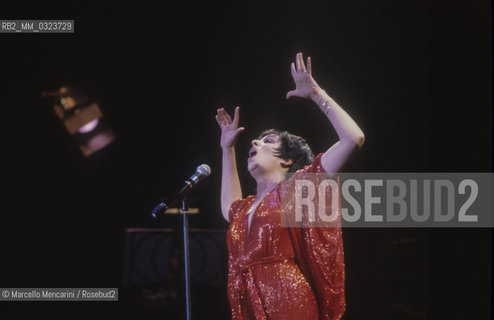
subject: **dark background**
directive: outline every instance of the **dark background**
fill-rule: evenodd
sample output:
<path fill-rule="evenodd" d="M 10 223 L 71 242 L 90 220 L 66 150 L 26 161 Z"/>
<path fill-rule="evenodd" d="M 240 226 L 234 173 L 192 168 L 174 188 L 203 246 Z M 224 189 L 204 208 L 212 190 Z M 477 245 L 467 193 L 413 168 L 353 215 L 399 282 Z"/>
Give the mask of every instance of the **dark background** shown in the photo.
<path fill-rule="evenodd" d="M 221 161 L 220 132 L 213 115 L 218 107 L 241 106 L 241 125 L 246 127 L 237 144 L 237 154 L 244 195 L 253 194 L 255 185 L 245 169 L 249 142 L 267 127 L 287 129 L 306 138 L 316 153 L 324 151 L 338 140 L 335 132 L 314 104 L 296 98 L 286 102 L 285 93 L 294 88 L 288 67 L 299 50 L 312 57 L 314 78 L 354 118 L 366 135 L 365 145 L 345 170 L 351 172 L 490 172 L 492 168 L 492 80 L 491 3 L 486 0 L 444 1 L 350 1 L 254 3 L 106 1 L 75 1 L 67 3 L 6 2 L 0 6 L 1 19 L 75 19 L 75 34 L 0 34 L 1 181 L 0 224 L 0 287 L 120 287 L 120 302 L 74 303 L 2 303 L 2 318 L 37 318 L 41 315 L 72 318 L 105 315 L 128 319 L 175 318 L 164 306 L 151 307 L 143 302 L 147 296 L 141 287 L 123 287 L 126 227 L 175 227 L 174 216 L 155 224 L 148 213 L 161 198 L 172 191 L 202 163 L 210 164 L 213 174 L 193 191 L 191 202 L 202 211 L 189 219 L 192 227 L 226 229 L 219 207 Z M 487 319 L 491 311 L 491 229 L 344 229 L 347 280 L 347 319 Z M 104 122 L 118 135 L 115 143 L 85 159 L 76 145 L 52 110 L 53 100 L 39 97 L 42 90 L 57 90 L 62 84 L 82 87 L 103 108 Z M 227 308 L 226 291 L 198 287 L 194 307 L 204 305 L 202 297 L 210 296 L 197 318 L 224 319 Z"/>

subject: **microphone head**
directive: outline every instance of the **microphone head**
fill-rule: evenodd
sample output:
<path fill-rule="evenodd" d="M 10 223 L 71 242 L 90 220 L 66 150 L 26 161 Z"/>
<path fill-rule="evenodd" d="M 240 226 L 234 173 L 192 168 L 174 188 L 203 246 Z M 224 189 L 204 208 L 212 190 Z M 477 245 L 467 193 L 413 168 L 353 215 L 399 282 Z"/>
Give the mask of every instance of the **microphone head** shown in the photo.
<path fill-rule="evenodd" d="M 203 165 L 198 166 L 195 173 L 185 182 L 189 184 L 189 187 L 191 187 L 198 183 L 198 182 L 202 180 L 210 175 L 211 170 L 209 166 L 205 164 L 201 164 Z"/>
<path fill-rule="evenodd" d="M 196 170 L 197 173 L 199 173 L 198 175 L 200 179 L 202 179 L 207 177 L 210 175 L 211 171 L 210 167 L 206 164 L 201 164 L 203 165 L 198 166 Z"/>

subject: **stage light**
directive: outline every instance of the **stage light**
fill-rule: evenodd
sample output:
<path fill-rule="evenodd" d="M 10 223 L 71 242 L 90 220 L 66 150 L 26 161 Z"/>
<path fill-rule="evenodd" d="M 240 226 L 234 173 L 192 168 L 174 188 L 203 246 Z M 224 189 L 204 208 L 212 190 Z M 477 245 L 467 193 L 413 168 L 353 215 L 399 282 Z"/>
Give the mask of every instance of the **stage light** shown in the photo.
<path fill-rule="evenodd" d="M 55 96 L 57 98 L 53 107 L 55 112 L 63 122 L 68 132 L 72 135 L 78 133 L 86 133 L 95 129 L 99 121 L 98 121 L 103 115 L 97 103 L 90 101 L 88 97 L 81 89 L 74 87 L 69 87 L 65 86 L 60 88 L 57 92 L 42 92 L 42 96 Z"/>
<path fill-rule="evenodd" d="M 55 97 L 53 109 L 64 125 L 69 134 L 73 135 L 79 145 L 79 148 L 84 156 L 89 156 L 95 152 L 102 149 L 111 143 L 116 137 L 112 130 L 105 125 L 101 120 L 103 114 L 98 104 L 90 99 L 80 88 L 64 86 L 56 91 L 42 91 L 41 97 Z"/>
<path fill-rule="evenodd" d="M 110 129 L 106 129 L 106 130 L 98 132 L 98 133 L 84 140 L 79 143 L 79 148 L 83 154 L 83 155 L 87 157 L 109 145 L 116 137 L 114 133 Z"/>
<path fill-rule="evenodd" d="M 95 129 L 99 122 L 99 119 L 94 119 L 96 120 L 93 120 L 81 127 L 78 131 L 80 133 L 87 133 Z"/>

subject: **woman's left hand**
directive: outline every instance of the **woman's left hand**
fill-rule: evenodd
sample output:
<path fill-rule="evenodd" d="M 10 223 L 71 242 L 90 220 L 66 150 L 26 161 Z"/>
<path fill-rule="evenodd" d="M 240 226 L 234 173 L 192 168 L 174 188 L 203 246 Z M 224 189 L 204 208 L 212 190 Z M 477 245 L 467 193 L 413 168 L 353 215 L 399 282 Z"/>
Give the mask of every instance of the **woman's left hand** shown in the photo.
<path fill-rule="evenodd" d="M 288 99 L 293 96 L 304 98 L 311 98 L 315 96 L 321 88 L 318 85 L 312 76 L 311 71 L 311 59 L 309 56 L 307 59 L 307 70 L 306 68 L 303 59 L 302 53 L 297 53 L 296 58 L 296 68 L 294 63 L 291 64 L 291 73 L 295 83 L 296 89 L 288 92 L 286 96 L 287 100 Z"/>

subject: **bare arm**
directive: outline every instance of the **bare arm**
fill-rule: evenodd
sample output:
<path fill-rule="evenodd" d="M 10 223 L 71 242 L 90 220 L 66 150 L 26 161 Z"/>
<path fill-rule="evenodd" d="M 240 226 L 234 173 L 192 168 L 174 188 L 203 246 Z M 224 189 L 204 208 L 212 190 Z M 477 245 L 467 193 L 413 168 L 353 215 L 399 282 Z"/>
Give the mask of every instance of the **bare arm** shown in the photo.
<path fill-rule="evenodd" d="M 296 55 L 296 68 L 293 62 L 291 66 L 291 72 L 296 85 L 296 89 L 287 93 L 287 99 L 292 96 L 296 96 L 313 100 L 328 118 L 335 129 L 340 140 L 325 152 L 321 159 L 322 166 L 326 172 L 330 174 L 338 172 L 341 169 L 355 149 L 359 148 L 363 145 L 365 138 L 364 134 L 352 118 L 321 88 L 312 77 L 311 62 L 310 56 L 307 60 L 307 70 L 305 67 L 301 52 Z"/>
<path fill-rule="evenodd" d="M 220 144 L 222 149 L 222 173 L 221 196 L 221 209 L 224 220 L 229 221 L 229 211 L 230 207 L 233 202 L 242 198 L 242 193 L 236 164 L 235 147 L 235 143 L 239 133 L 243 131 L 244 127 L 238 128 L 239 116 L 239 107 L 236 107 L 233 121 L 224 109 L 218 109 L 217 112 L 216 119 L 222 131 Z"/>

